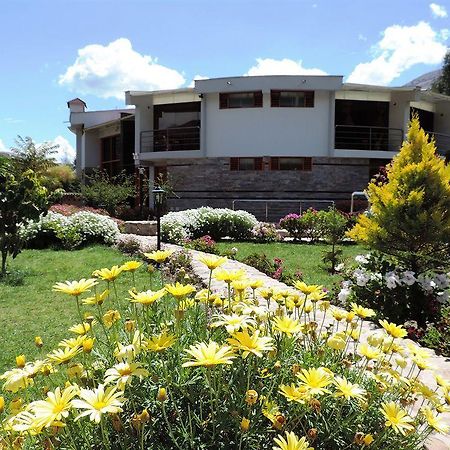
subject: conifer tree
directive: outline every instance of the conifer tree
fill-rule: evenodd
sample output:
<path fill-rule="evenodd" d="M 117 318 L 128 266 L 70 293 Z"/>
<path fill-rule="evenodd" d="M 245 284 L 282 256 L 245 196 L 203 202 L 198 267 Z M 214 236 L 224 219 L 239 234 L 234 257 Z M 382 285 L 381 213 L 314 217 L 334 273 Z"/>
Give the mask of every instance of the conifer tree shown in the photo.
<path fill-rule="evenodd" d="M 433 85 L 433 90 L 446 95 L 450 96 L 450 51 L 448 51 L 444 58 L 442 69 L 442 72 L 440 76 Z"/>
<path fill-rule="evenodd" d="M 399 152 L 387 168 L 387 183 L 383 184 L 372 181 L 367 188 L 371 207 L 370 214 L 359 216 L 357 224 L 349 233 L 350 237 L 374 250 L 379 251 L 394 258 L 400 265 L 418 274 L 431 270 L 448 269 L 450 262 L 450 165 L 446 165 L 443 159 L 437 155 L 435 145 L 420 127 L 417 115 L 411 120 L 407 138 Z"/>

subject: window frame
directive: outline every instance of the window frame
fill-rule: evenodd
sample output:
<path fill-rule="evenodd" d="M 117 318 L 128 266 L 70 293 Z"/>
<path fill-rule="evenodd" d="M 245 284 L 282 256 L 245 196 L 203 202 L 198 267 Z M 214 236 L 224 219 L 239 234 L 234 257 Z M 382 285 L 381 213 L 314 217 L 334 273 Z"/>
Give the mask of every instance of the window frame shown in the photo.
<path fill-rule="evenodd" d="M 259 108 L 263 108 L 263 93 L 260 89 L 260 91 L 243 91 L 237 92 L 219 93 L 219 109 L 236 109 Z M 229 98 L 233 95 L 237 95 L 239 94 L 253 94 L 253 105 L 249 106 L 230 106 Z"/>
<path fill-rule="evenodd" d="M 315 108 L 315 90 L 290 90 L 284 89 L 282 90 L 270 90 L 271 100 L 271 107 L 282 108 Z M 292 105 L 280 105 L 281 93 L 304 93 L 304 106 Z"/>
<path fill-rule="evenodd" d="M 279 157 L 270 157 L 270 171 L 289 171 L 308 172 L 312 172 L 312 157 L 306 157 L 302 156 L 296 157 L 283 156 Z M 281 168 L 280 159 L 290 159 L 292 160 L 297 159 L 301 159 L 302 163 L 301 167 L 292 169 L 288 168 Z"/>
<path fill-rule="evenodd" d="M 251 171 L 263 171 L 264 169 L 264 164 L 263 157 L 231 157 L 230 160 L 230 170 L 233 171 L 242 171 L 246 172 Z M 243 159 L 253 159 L 254 163 L 254 167 L 251 169 L 248 168 L 244 169 L 240 167 L 240 160 L 242 160 Z"/>

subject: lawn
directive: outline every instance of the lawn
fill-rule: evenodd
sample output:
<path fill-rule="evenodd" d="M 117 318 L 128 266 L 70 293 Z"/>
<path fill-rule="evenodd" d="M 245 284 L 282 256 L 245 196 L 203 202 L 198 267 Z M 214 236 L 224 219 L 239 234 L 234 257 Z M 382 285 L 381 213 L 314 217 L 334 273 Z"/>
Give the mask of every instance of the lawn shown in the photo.
<path fill-rule="evenodd" d="M 322 244 L 297 244 L 286 242 L 261 244 L 246 242 L 218 242 L 218 247 L 221 251 L 228 250 L 234 247 L 238 249 L 237 255 L 237 259 L 241 260 L 250 255 L 256 253 L 260 254 L 264 253 L 269 259 L 280 258 L 284 261 L 284 266 L 288 272 L 293 273 L 297 271 L 301 271 L 305 282 L 313 284 L 322 284 L 330 288 L 333 283 L 341 279 L 339 275 L 331 275 L 323 268 L 323 264 L 321 260 L 323 251 L 328 250 L 329 246 Z M 362 246 L 351 244 L 343 246 L 343 258 L 346 260 L 352 260 L 356 255 L 367 252 Z"/>
<path fill-rule="evenodd" d="M 74 299 L 64 294 L 52 291 L 53 284 L 58 281 L 75 280 L 91 277 L 93 270 L 105 267 L 111 267 L 127 260 L 126 256 L 116 250 L 102 246 L 95 246 L 74 251 L 26 250 L 14 260 L 10 261 L 10 268 L 25 272 L 24 285 L 12 286 L 0 283 L 0 313 L 2 328 L 0 336 L 0 372 L 15 365 L 15 356 L 23 353 L 31 360 L 39 355 L 39 351 L 34 345 L 34 337 L 40 335 L 44 342 L 43 353 L 52 350 L 59 341 L 71 335 L 67 330 L 73 324 L 79 322 Z M 146 273 L 142 270 L 136 274 L 137 285 L 140 289 L 147 281 Z M 123 274 L 130 277 L 130 283 L 125 283 L 119 293 L 126 297 L 126 288 L 132 287 L 131 275 Z"/>

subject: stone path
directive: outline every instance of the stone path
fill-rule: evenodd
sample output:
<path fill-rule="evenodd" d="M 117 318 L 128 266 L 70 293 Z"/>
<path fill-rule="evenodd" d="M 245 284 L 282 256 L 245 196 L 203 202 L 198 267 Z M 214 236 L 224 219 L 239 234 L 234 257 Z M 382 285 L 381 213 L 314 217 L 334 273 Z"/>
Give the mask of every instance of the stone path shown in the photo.
<path fill-rule="evenodd" d="M 254 268 L 240 262 L 232 260 L 228 260 L 222 267 L 228 270 L 244 269 L 251 279 L 263 279 L 265 287 L 271 287 L 277 289 L 292 289 L 294 288 L 265 275 Z M 433 352 L 429 360 L 434 372 L 440 374 L 444 379 L 450 380 L 450 359 L 445 357 L 438 356 Z M 426 446 L 426 450 L 450 450 L 450 436 L 438 435 L 432 435 L 428 440 Z M 203 264 L 198 261 L 198 257 L 204 253 L 193 250 L 189 250 L 192 257 L 192 265 L 195 272 L 207 285 L 209 280 L 209 269 Z M 121 234 L 119 240 L 127 239 L 127 236 L 131 236 L 140 242 L 142 251 L 150 251 L 156 249 L 156 238 L 152 236 L 127 235 Z M 434 389 L 436 385 L 435 379 L 431 370 L 423 370 L 419 377 L 423 383 Z M 379 329 L 374 322 L 364 321 L 362 329 L 362 335 L 363 339 L 378 329 Z M 227 290 L 226 283 L 212 279 L 211 288 L 213 292 L 226 294 Z M 183 248 L 172 244 L 164 244 L 162 248 L 171 248 L 175 250 Z M 450 413 L 443 414 L 447 422 L 450 426 Z M 324 316 L 318 316 L 317 319 L 320 322 Z M 260 304 L 265 305 L 265 299 Z"/>

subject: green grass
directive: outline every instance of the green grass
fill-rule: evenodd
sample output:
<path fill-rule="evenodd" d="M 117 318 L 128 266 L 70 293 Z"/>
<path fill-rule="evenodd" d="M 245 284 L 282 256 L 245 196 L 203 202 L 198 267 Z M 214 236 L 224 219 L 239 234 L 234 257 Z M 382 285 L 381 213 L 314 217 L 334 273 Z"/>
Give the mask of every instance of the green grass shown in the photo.
<path fill-rule="evenodd" d="M 40 335 L 44 342 L 43 353 L 51 351 L 61 339 L 69 337 L 72 333 L 67 331 L 70 326 L 81 321 L 78 318 L 75 299 L 65 294 L 51 291 L 53 284 L 59 281 L 74 280 L 91 277 L 93 270 L 120 264 L 129 259 L 117 250 L 101 246 L 95 246 L 75 251 L 25 250 L 16 259 L 10 260 L 9 269 L 23 271 L 25 276 L 23 285 L 13 286 L 0 282 L 0 316 L 2 329 L 0 335 L 0 372 L 15 365 L 15 356 L 24 353 L 29 360 L 39 355 L 39 351 L 34 345 L 34 337 Z M 147 282 L 147 276 L 142 269 L 136 275 L 136 280 L 139 287 Z M 129 277 L 130 283 L 118 283 L 123 286 L 119 294 L 126 296 L 126 289 L 132 286 L 131 275 L 126 273 L 121 276 Z"/>
<path fill-rule="evenodd" d="M 262 244 L 245 242 L 218 242 L 218 248 L 222 251 L 229 250 L 233 247 L 238 248 L 237 259 L 242 260 L 247 256 L 254 253 L 264 253 L 271 261 L 275 258 L 281 258 L 284 262 L 284 267 L 288 272 L 293 273 L 297 271 L 301 271 L 305 282 L 313 284 L 322 284 L 330 288 L 334 282 L 340 280 L 339 275 L 332 275 L 323 268 L 322 255 L 324 251 L 328 250 L 329 246 L 322 244 L 300 244 L 287 242 Z M 358 245 L 346 245 L 342 246 L 344 259 L 353 259 L 356 255 L 367 252 L 364 248 Z"/>

